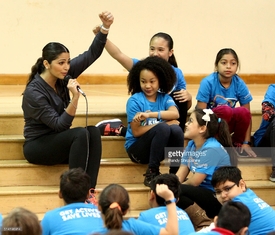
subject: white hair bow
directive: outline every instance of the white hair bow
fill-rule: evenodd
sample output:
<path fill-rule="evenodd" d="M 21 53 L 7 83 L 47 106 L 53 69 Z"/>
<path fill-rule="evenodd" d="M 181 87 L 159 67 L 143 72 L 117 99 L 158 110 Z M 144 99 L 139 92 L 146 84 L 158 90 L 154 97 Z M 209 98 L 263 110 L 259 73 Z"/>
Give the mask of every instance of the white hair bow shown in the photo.
<path fill-rule="evenodd" d="M 205 114 L 202 118 L 205 122 L 206 120 L 206 127 L 207 125 L 207 124 L 210 120 L 210 114 L 213 114 L 213 111 L 210 109 L 203 109 L 203 111 Z"/>

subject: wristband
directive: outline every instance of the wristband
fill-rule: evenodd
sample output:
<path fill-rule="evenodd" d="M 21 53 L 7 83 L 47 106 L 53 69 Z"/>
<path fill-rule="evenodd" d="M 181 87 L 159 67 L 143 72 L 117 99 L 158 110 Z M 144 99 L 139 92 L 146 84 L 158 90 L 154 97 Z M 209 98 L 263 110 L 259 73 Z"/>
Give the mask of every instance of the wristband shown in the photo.
<path fill-rule="evenodd" d="M 243 141 L 243 144 L 247 144 L 251 146 L 251 142 L 249 141 Z"/>
<path fill-rule="evenodd" d="M 168 205 L 172 203 L 176 203 L 177 199 L 175 197 L 174 199 L 166 201 L 165 200 L 165 205 Z"/>
<path fill-rule="evenodd" d="M 161 112 L 159 110 L 157 119 L 160 120 L 161 118 Z"/>
<path fill-rule="evenodd" d="M 109 28 L 105 28 L 102 23 L 101 28 L 102 29 L 105 31 L 109 31 Z"/>

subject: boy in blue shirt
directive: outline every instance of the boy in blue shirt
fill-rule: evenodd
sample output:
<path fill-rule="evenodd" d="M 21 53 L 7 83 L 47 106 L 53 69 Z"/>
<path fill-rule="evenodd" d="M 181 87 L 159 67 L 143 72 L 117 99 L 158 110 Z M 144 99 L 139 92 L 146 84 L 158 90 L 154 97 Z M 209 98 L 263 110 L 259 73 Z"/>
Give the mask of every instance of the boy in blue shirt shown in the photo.
<path fill-rule="evenodd" d="M 142 221 L 150 223 L 154 225 L 160 226 L 164 228 L 166 227 L 167 219 L 167 209 L 165 205 L 165 200 L 161 197 L 157 195 L 156 190 L 156 184 L 166 184 L 170 190 L 174 193 L 175 198 L 178 198 L 179 194 L 180 187 L 180 183 L 177 176 L 173 174 L 161 174 L 154 178 L 151 182 L 150 187 L 150 191 L 149 204 L 151 209 L 141 212 L 138 220 L 142 220 Z M 177 214 L 179 225 L 179 234 L 182 235 L 188 234 L 195 231 L 192 223 L 187 213 L 183 210 L 177 207 Z"/>
<path fill-rule="evenodd" d="M 80 168 L 73 168 L 63 173 L 60 178 L 60 186 L 59 197 L 64 200 L 65 206 L 46 212 L 46 213 L 41 223 L 43 232 L 43 235 L 60 235 L 65 234 L 70 235 L 76 235 L 91 234 L 96 231 L 97 231 L 103 227 L 103 221 L 97 207 L 93 204 L 86 204 L 85 201 L 89 196 L 91 178 L 89 176 L 85 171 Z"/>
<path fill-rule="evenodd" d="M 275 211 L 265 202 L 256 195 L 251 189 L 247 188 L 244 180 L 242 179 L 241 172 L 237 167 L 228 166 L 218 168 L 214 173 L 211 182 L 214 188 L 216 197 L 221 204 L 223 204 L 231 200 L 237 202 L 241 202 L 246 205 L 249 209 L 251 214 L 251 222 L 249 228 L 250 235 L 264 235 L 271 231 L 275 230 Z"/>

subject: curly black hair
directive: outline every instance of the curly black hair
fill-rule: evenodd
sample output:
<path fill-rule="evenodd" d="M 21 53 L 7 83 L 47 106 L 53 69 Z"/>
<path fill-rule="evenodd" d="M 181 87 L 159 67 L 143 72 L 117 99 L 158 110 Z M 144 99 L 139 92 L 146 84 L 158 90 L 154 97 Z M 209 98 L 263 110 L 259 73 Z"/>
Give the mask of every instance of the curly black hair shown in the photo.
<path fill-rule="evenodd" d="M 129 73 L 127 78 L 128 94 L 134 95 L 133 94 L 143 91 L 142 90 L 140 84 L 140 74 L 142 70 L 148 70 L 155 74 L 159 81 L 159 90 L 164 93 L 167 93 L 171 91 L 177 79 L 174 70 L 171 65 L 165 60 L 159 57 L 153 56 L 155 57 L 147 57 L 146 59 L 142 60 L 141 60 L 135 64 Z"/>

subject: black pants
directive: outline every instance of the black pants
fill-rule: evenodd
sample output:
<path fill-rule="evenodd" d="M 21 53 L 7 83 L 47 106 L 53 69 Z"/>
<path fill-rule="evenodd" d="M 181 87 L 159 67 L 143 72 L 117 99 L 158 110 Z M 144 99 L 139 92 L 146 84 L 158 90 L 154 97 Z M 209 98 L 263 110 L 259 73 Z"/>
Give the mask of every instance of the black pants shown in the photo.
<path fill-rule="evenodd" d="M 222 205 L 219 202 L 214 196 L 212 191 L 208 189 L 200 187 L 189 185 L 182 184 L 180 190 L 180 195 L 179 200 L 177 204 L 177 206 L 184 210 L 195 202 L 197 204 L 203 209 L 204 209 L 206 213 L 209 218 L 213 218 L 218 214 L 220 210 Z"/>
<path fill-rule="evenodd" d="M 272 166 L 275 166 L 275 118 L 273 118 L 273 119 L 269 125 L 268 126 L 265 133 L 259 143 L 257 147 L 256 145 L 255 151 L 257 152 L 257 154 L 264 156 L 271 156 L 272 164 Z"/>
<path fill-rule="evenodd" d="M 181 129 L 178 125 L 169 125 L 164 122 L 158 124 L 152 128 L 143 135 L 133 144 L 129 147 L 127 151 L 128 155 L 133 162 L 144 164 L 148 164 L 148 168 L 153 168 L 159 170 L 160 163 L 164 158 L 164 153 L 165 147 L 183 147 L 183 143 L 184 139 L 183 133 Z M 178 169 L 179 165 L 174 167 L 174 166 L 170 168 L 170 173 L 175 173 Z"/>
<path fill-rule="evenodd" d="M 100 132 L 98 128 L 93 126 L 88 126 L 87 129 L 82 127 L 73 128 L 62 132 L 43 136 L 33 140 L 25 142 L 23 149 L 25 158 L 31 163 L 41 165 L 69 164 L 69 169 L 80 167 L 85 170 L 85 168 L 87 173 L 91 178 L 91 188 L 95 188 L 100 164 L 102 148 L 101 143 L 101 137 Z"/>
<path fill-rule="evenodd" d="M 189 102 L 180 102 L 173 97 L 173 95 L 175 91 L 174 91 L 169 95 L 171 96 L 178 107 L 179 112 L 179 116 L 180 116 L 178 120 L 180 123 L 179 125 L 182 129 L 184 132 L 185 126 L 185 125 L 187 117 L 187 103 Z"/>

